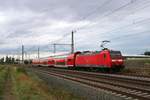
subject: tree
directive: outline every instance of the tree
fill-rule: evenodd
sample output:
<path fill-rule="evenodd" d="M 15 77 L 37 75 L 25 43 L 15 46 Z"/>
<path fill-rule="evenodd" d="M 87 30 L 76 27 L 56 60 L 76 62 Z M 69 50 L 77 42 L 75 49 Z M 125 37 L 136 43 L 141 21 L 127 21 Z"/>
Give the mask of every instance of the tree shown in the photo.
<path fill-rule="evenodd" d="M 6 56 L 5 59 L 4 63 L 7 64 L 14 64 L 15 62 L 15 58 Z M 4 59 L 5 58 L 1 59 L 4 60 Z"/>
<path fill-rule="evenodd" d="M 5 63 L 8 64 L 9 62 L 9 58 L 10 57 L 6 56 Z"/>
<path fill-rule="evenodd" d="M 28 60 L 24 60 L 24 64 L 29 64 L 29 61 Z"/>
<path fill-rule="evenodd" d="M 15 62 L 15 58 L 12 58 L 11 61 L 13 65 Z"/>
<path fill-rule="evenodd" d="M 146 55 L 150 56 L 150 51 L 146 51 L 145 50 L 144 55 Z"/>
<path fill-rule="evenodd" d="M 31 64 L 32 62 L 32 60 L 24 60 L 24 64 Z"/>
<path fill-rule="evenodd" d="M 0 59 L 0 64 L 4 64 L 4 57 Z"/>

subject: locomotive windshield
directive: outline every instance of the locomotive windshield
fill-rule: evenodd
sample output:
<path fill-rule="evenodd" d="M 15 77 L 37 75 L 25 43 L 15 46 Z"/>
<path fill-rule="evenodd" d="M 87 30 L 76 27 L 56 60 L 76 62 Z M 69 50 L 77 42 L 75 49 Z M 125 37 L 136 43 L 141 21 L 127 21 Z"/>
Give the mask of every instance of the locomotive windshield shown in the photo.
<path fill-rule="evenodd" d="M 119 51 L 110 51 L 110 54 L 111 58 L 121 58 L 121 52 Z"/>

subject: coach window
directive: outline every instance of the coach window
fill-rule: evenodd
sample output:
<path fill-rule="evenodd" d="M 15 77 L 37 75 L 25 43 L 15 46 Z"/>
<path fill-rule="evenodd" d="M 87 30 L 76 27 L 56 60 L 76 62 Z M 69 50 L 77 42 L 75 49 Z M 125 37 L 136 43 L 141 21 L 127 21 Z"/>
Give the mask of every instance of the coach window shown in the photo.
<path fill-rule="evenodd" d="M 106 54 L 104 54 L 104 60 L 106 58 Z"/>
<path fill-rule="evenodd" d="M 68 61 L 71 61 L 73 59 L 68 59 Z"/>

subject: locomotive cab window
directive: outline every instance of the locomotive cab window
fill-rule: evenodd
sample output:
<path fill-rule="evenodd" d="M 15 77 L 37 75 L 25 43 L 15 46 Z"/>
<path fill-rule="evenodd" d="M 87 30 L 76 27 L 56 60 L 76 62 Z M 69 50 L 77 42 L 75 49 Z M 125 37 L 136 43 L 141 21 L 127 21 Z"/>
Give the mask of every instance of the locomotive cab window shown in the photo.
<path fill-rule="evenodd" d="M 119 51 L 110 51 L 111 58 L 121 58 L 121 52 Z"/>

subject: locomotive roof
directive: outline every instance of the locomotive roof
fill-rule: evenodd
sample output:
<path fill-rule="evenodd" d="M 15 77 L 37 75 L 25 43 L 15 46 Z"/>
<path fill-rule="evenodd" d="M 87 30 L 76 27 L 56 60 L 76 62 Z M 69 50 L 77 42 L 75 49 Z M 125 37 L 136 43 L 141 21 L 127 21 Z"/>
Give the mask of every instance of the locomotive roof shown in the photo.
<path fill-rule="evenodd" d="M 106 50 L 98 51 L 84 51 L 79 54 L 82 55 L 88 55 L 97 54 L 103 51 L 110 51 L 110 53 L 120 53 L 120 51 L 108 50 L 107 48 Z"/>
<path fill-rule="evenodd" d="M 84 51 L 79 54 L 81 55 L 88 55 L 100 53 L 102 51 Z"/>

